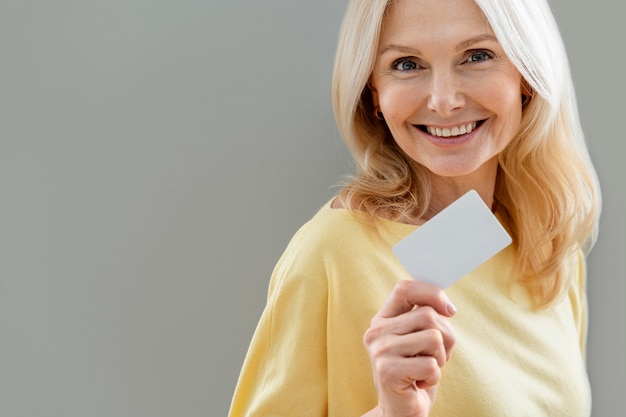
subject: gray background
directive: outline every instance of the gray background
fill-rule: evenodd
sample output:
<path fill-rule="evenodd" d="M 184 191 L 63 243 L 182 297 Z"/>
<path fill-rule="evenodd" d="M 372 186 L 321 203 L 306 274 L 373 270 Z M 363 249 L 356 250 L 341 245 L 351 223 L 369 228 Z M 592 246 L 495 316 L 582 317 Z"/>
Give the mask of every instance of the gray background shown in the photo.
<path fill-rule="evenodd" d="M 247 345 L 262 308 L 271 269 L 293 233 L 337 190 L 331 186 L 353 167 L 334 126 L 330 106 L 330 79 L 337 32 L 346 1 L 154 0 L 3 0 L 0 4 L 0 336 L 0 413 L 1 417 L 225 416 Z M 624 283 L 625 279 L 623 153 L 623 23 L 610 0 L 552 1 L 570 53 L 585 131 L 604 188 L 605 206 L 600 239 L 588 262 L 591 321 L 588 360 L 596 417 L 618 415 L 624 396 Z"/>

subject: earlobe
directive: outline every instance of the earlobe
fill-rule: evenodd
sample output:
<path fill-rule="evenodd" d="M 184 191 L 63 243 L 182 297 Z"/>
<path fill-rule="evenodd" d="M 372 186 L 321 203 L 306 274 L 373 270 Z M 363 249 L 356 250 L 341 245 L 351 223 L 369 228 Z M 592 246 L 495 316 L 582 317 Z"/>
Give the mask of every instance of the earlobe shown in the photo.
<path fill-rule="evenodd" d="M 374 111 L 373 113 L 375 117 L 379 120 L 384 120 L 384 117 L 379 105 L 378 95 L 376 90 L 375 89 L 370 87 L 370 89 L 372 96 L 372 103 L 374 107 Z"/>

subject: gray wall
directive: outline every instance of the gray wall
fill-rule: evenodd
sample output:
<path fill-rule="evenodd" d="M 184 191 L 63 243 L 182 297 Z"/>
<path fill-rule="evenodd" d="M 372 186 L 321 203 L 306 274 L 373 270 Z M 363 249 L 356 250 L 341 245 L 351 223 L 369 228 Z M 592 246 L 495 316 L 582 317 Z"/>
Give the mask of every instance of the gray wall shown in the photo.
<path fill-rule="evenodd" d="M 353 166 L 332 122 L 329 86 L 337 31 L 346 1 L 152 0 L 93 0 L 83 1 L 3 0 L 0 4 L 0 332 L 0 417 L 225 416 L 247 345 L 262 308 L 271 269 L 292 234 L 336 191 L 330 187 Z M 591 1 L 553 0 L 570 51 L 583 122 L 604 187 L 605 205 L 601 238 L 589 261 L 591 322 L 589 360 L 596 417 L 615 415 L 624 393 L 624 248 L 624 171 L 614 147 L 622 144 L 623 53 L 618 41 L 624 37 L 623 25 L 607 0 Z"/>

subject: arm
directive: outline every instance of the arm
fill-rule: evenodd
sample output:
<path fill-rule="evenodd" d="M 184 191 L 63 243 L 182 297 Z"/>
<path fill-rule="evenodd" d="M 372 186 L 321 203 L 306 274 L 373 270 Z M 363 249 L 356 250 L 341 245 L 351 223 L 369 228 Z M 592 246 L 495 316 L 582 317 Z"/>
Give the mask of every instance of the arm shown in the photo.
<path fill-rule="evenodd" d="M 569 298 L 575 322 L 579 337 L 579 343 L 582 356 L 586 360 L 586 348 L 588 325 L 588 306 L 586 286 L 586 259 L 581 249 L 574 258 L 575 263 L 572 269 L 576 276 L 569 290 Z"/>
<path fill-rule="evenodd" d="M 267 304 L 259 321 L 243 365 L 232 401 L 230 413 L 230 417 L 290 416 L 319 417 L 326 415 L 327 391 L 327 373 L 325 345 L 326 327 L 326 297 L 327 289 L 324 280 L 315 274 L 304 276 L 283 270 L 281 264 L 273 275 Z"/>

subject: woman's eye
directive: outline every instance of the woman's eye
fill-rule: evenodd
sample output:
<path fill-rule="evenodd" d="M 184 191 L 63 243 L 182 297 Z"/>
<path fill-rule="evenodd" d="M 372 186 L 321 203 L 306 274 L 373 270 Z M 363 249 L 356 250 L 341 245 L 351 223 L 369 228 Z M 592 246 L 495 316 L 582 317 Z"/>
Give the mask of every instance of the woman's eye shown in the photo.
<path fill-rule="evenodd" d="M 486 51 L 475 51 L 477 52 L 472 52 L 469 56 L 467 60 L 467 62 L 473 63 L 477 63 L 486 61 L 492 58 L 493 58 L 492 54 Z"/>
<path fill-rule="evenodd" d="M 394 70 L 403 71 L 410 71 L 415 70 L 419 68 L 419 65 L 414 61 L 408 58 L 404 58 L 397 60 L 393 63 L 392 67 Z"/>

